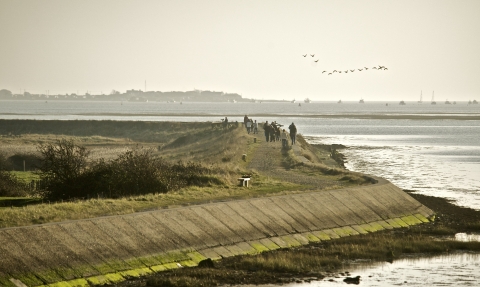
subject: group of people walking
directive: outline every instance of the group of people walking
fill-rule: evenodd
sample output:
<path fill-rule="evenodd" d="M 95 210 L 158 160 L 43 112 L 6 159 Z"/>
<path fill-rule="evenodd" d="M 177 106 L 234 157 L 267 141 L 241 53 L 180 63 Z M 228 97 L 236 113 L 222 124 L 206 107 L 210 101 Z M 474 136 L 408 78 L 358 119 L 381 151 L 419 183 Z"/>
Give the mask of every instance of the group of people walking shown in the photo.
<path fill-rule="evenodd" d="M 284 125 L 279 124 L 274 121 L 269 124 L 267 120 L 264 125 L 263 125 L 265 137 L 267 142 L 272 142 L 281 140 L 282 142 L 282 147 L 288 147 L 288 136 L 286 130 L 280 128 Z M 292 121 L 292 123 L 289 127 L 289 133 L 292 145 L 295 144 L 296 135 L 297 133 L 297 129 L 294 123 Z"/>
<path fill-rule="evenodd" d="M 252 131 L 253 134 L 258 134 L 258 125 L 257 121 L 249 118 L 248 117 L 246 114 L 244 117 L 244 124 L 247 130 L 247 132 L 249 135 Z"/>
<path fill-rule="evenodd" d="M 282 141 L 282 147 L 288 147 L 288 137 L 290 137 L 292 146 L 296 141 L 297 128 L 293 122 L 288 126 L 289 133 L 286 132 L 286 130 L 281 128 L 283 125 L 279 124 L 275 121 L 270 123 L 266 121 L 263 126 L 266 142 Z M 244 117 L 244 125 L 248 133 L 258 134 L 258 125 L 257 120 L 253 120 L 246 115 Z"/>

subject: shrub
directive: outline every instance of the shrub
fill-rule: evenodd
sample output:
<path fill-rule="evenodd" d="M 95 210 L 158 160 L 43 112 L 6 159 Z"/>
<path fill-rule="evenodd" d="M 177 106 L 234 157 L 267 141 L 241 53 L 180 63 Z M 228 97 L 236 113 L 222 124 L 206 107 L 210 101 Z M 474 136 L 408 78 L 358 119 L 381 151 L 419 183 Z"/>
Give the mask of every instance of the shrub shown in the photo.
<path fill-rule="evenodd" d="M 24 185 L 18 181 L 16 177 L 10 173 L 4 170 L 0 170 L 0 196 L 25 196 L 26 194 L 24 187 Z"/>
<path fill-rule="evenodd" d="M 200 186 L 223 183 L 222 181 L 211 175 L 211 170 L 199 164 L 189 162 L 185 164 L 181 162 L 175 164 L 169 163 L 160 158 L 154 157 L 152 150 L 137 148 L 122 153 L 115 159 L 108 162 L 102 158 L 87 165 L 88 152 L 82 147 L 76 145 L 71 141 L 62 140 L 54 144 L 43 145 L 39 149 L 43 157 L 40 176 L 45 183 L 45 189 L 40 192 L 43 197 L 53 200 L 94 197 L 98 196 L 115 198 L 119 197 L 152 193 L 165 193 L 169 191 L 192 185 Z"/>

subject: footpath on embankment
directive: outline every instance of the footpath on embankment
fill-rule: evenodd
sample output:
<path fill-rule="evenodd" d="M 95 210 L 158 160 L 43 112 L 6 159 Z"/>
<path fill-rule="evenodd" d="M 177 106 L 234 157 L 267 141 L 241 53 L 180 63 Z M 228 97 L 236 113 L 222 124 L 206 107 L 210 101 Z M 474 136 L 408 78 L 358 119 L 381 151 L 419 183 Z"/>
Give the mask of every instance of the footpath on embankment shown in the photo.
<path fill-rule="evenodd" d="M 140 276 L 175 268 L 194 266 L 208 257 L 214 260 L 242 254 L 255 254 L 266 251 L 303 245 L 319 241 L 389 229 L 405 227 L 429 221 L 435 215 L 432 211 L 386 180 L 378 178 L 378 183 L 349 188 L 299 193 L 290 195 L 274 196 L 205 204 L 137 213 L 119 216 L 113 216 L 24 227 L 0 229 L 0 286 L 85 286 L 117 282 L 132 276 Z M 264 142 L 262 149 L 275 149 L 276 145 Z"/>

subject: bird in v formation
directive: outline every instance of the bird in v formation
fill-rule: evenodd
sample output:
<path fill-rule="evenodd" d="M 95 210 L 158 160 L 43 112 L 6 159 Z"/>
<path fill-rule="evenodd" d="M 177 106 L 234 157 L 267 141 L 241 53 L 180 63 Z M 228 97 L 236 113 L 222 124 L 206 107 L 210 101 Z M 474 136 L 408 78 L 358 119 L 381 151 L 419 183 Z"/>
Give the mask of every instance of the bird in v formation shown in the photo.
<path fill-rule="evenodd" d="M 384 66 L 378 65 L 378 68 L 375 66 L 370 69 L 381 70 L 387 70 L 389 69 Z M 333 71 L 328 73 L 328 75 L 332 75 L 334 73 L 339 72 L 337 73 L 342 73 L 342 71 L 333 70 Z M 355 73 L 355 69 L 352 69 L 344 71 L 344 73 L 348 73 L 349 71 L 353 73 L 354 71 Z M 367 67 L 362 68 L 364 69 L 356 69 L 361 72 L 361 71 L 365 70 L 366 72 L 369 68 Z M 309 55 L 308 53 L 306 54 L 302 54 L 303 57 L 307 57 Z M 318 63 L 319 59 L 313 61 L 316 63 Z M 314 54 L 310 54 L 310 56 L 313 57 L 316 55 Z M 322 70 L 322 74 L 328 72 L 324 70 L 323 72 Z"/>

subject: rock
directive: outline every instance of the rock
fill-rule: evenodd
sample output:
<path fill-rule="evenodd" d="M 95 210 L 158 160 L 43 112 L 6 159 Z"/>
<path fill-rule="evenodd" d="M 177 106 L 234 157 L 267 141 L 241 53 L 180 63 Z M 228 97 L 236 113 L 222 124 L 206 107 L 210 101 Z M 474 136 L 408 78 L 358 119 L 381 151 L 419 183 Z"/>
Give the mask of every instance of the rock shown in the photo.
<path fill-rule="evenodd" d="M 199 262 L 198 267 L 203 268 L 215 268 L 213 260 L 210 258 L 206 258 L 208 259 L 205 259 Z"/>
<path fill-rule="evenodd" d="M 348 284 L 354 284 L 358 285 L 360 282 L 360 276 L 355 276 L 357 277 L 346 277 L 343 281 Z"/>

